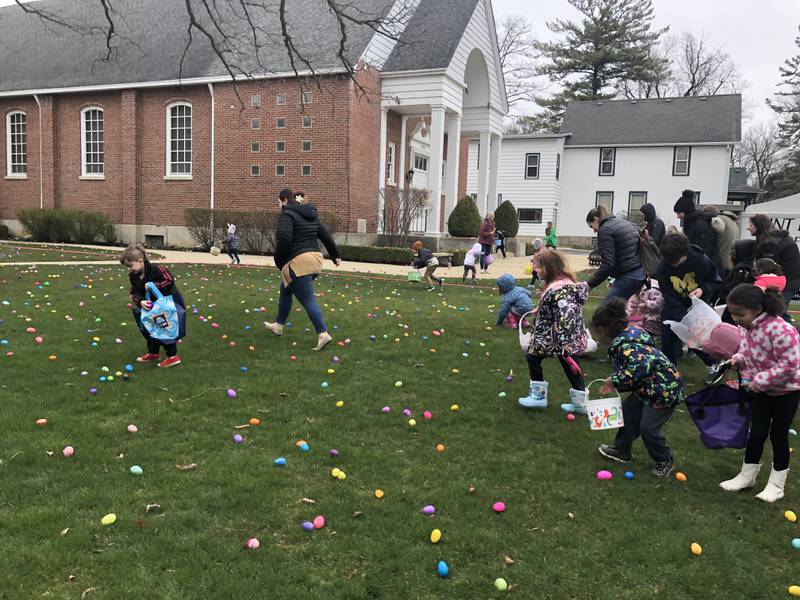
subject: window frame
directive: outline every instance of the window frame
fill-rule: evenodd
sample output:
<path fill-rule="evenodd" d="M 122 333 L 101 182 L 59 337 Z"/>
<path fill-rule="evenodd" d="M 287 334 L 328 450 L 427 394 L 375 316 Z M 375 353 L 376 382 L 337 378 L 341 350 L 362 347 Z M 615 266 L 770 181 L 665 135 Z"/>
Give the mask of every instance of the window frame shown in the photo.
<path fill-rule="evenodd" d="M 429 165 L 429 161 L 430 157 L 427 155 L 421 153 L 413 152 L 413 168 L 415 172 L 428 173 Z M 417 168 L 417 158 L 424 160 L 425 168 Z"/>
<path fill-rule="evenodd" d="M 81 172 L 80 179 L 93 180 L 105 180 L 105 146 L 104 109 L 100 106 L 94 105 L 83 108 L 80 112 L 81 130 Z M 87 135 L 86 120 L 87 114 L 91 111 L 99 111 L 101 127 L 98 131 L 103 137 L 97 142 L 99 149 L 97 153 L 103 157 L 102 161 L 90 164 L 100 164 L 101 172 L 89 172 L 87 169 Z"/>
<path fill-rule="evenodd" d="M 285 153 L 286 151 L 286 142 L 283 140 L 276 140 L 275 147 L 276 154 L 277 153 Z M 282 145 L 282 149 L 281 149 L 279 145 Z"/>
<path fill-rule="evenodd" d="M 185 101 L 176 101 L 168 104 L 165 111 L 166 127 L 165 137 L 166 161 L 166 170 L 165 179 L 170 180 L 191 180 L 193 176 L 193 157 L 194 153 L 193 146 L 193 106 L 191 102 Z M 188 153 L 190 158 L 188 162 L 189 168 L 188 172 L 172 172 L 171 149 L 172 136 L 171 119 L 172 110 L 181 106 L 189 108 L 189 148 Z M 174 164 L 187 164 L 187 160 L 183 162 Z M 186 153 L 185 148 L 182 152 Z M 184 142 L 188 138 L 184 138 Z"/>
<path fill-rule="evenodd" d="M 672 176 L 690 176 L 691 168 L 691 162 L 692 146 L 673 146 L 673 157 Z M 681 173 L 677 172 L 677 168 L 678 160 L 677 153 L 679 149 L 687 149 L 688 153 L 686 159 L 680 161 L 681 163 L 686 162 L 686 173 Z"/>
<path fill-rule="evenodd" d="M 524 179 L 529 180 L 534 180 L 539 179 L 541 167 L 541 153 L 525 153 L 525 162 Z M 536 156 L 536 165 L 530 165 L 529 162 L 530 158 Z M 531 168 L 536 168 L 536 172 L 535 176 L 528 175 Z"/>
<path fill-rule="evenodd" d="M 520 223 L 539 224 L 543 223 L 543 208 L 518 208 L 517 211 L 518 222 Z M 524 219 L 522 216 L 522 211 L 532 211 L 535 215 L 538 210 L 538 221 L 535 217 L 531 219 Z"/>
<path fill-rule="evenodd" d="M 311 177 L 313 172 L 312 165 L 310 164 L 304 164 L 302 165 L 301 166 L 301 177 Z M 304 173 L 306 169 L 308 169 L 308 173 Z"/>
<path fill-rule="evenodd" d="M 275 176 L 278 177 L 285 177 L 286 173 L 286 169 L 285 164 L 276 164 L 275 167 Z M 282 173 L 277 172 L 281 168 L 282 172 Z"/>
<path fill-rule="evenodd" d="M 386 175 L 385 179 L 387 184 L 392 185 L 396 185 L 396 143 L 390 141 L 387 146 L 386 167 Z"/>
<path fill-rule="evenodd" d="M 558 182 L 560 180 L 561 160 L 561 153 L 557 153 L 556 158 L 555 178 Z"/>
<path fill-rule="evenodd" d="M 614 191 L 604 190 L 606 191 L 596 191 L 596 195 L 595 206 L 596 208 L 600 206 L 600 202 L 599 202 L 601 194 L 606 194 L 610 195 L 610 206 L 606 208 L 608 208 L 608 213 L 609 215 L 613 214 L 614 198 Z"/>
<path fill-rule="evenodd" d="M 251 107 L 261 107 L 262 100 L 260 94 L 251 94 Z"/>
<path fill-rule="evenodd" d="M 313 102 L 313 92 L 311 91 L 302 91 L 301 94 L 301 103 L 304 105 L 312 104 Z M 305 98 L 308 96 L 308 99 Z"/>
<path fill-rule="evenodd" d="M 644 195 L 644 201 L 642 202 L 642 206 L 648 202 L 648 191 L 629 191 L 628 204 L 628 215 L 630 216 L 632 210 L 641 210 L 640 208 L 632 209 L 631 207 L 632 195 Z"/>
<path fill-rule="evenodd" d="M 253 177 L 260 177 L 261 175 L 261 170 L 260 165 L 255 164 L 251 164 L 250 169 L 250 176 Z"/>
<path fill-rule="evenodd" d="M 261 119 L 257 117 L 253 118 L 251 118 L 251 121 L 250 126 L 251 130 L 260 130 L 261 128 Z"/>
<path fill-rule="evenodd" d="M 6 113 L 6 179 L 28 179 L 28 171 L 27 130 L 27 113 L 22 110 L 12 110 Z M 22 141 L 18 144 L 24 148 L 23 152 L 16 154 L 24 158 L 24 162 L 15 163 L 13 160 L 14 154 L 12 150 L 12 127 L 11 120 L 14 115 L 22 115 L 23 119 L 22 125 L 24 130 L 17 134 L 23 136 Z M 24 170 L 15 172 L 13 169 L 15 165 L 22 166 Z"/>
<path fill-rule="evenodd" d="M 301 152 L 305 153 L 309 153 L 313 151 L 313 141 L 311 140 L 301 140 Z M 308 150 L 304 149 L 306 144 L 308 144 Z"/>
<path fill-rule="evenodd" d="M 302 128 L 305 129 L 309 129 L 313 128 L 313 117 L 309 115 L 303 115 L 302 118 Z M 309 125 L 306 125 L 306 120 L 308 120 Z"/>
<path fill-rule="evenodd" d="M 276 105 L 281 106 L 287 105 L 286 104 L 286 96 L 285 92 L 281 93 L 281 92 L 277 93 L 276 94 Z"/>
<path fill-rule="evenodd" d="M 610 177 L 615 175 L 616 157 L 616 147 L 601 147 L 599 153 L 598 176 Z M 612 152 L 611 161 L 603 160 L 603 152 L 609 150 Z M 611 173 L 603 173 L 603 164 L 609 162 L 611 163 Z"/>
<path fill-rule="evenodd" d="M 276 128 L 277 130 L 281 130 L 286 129 L 286 117 L 276 117 Z"/>
<path fill-rule="evenodd" d="M 261 143 L 257 141 L 251 141 L 251 153 L 260 153 L 261 149 Z"/>

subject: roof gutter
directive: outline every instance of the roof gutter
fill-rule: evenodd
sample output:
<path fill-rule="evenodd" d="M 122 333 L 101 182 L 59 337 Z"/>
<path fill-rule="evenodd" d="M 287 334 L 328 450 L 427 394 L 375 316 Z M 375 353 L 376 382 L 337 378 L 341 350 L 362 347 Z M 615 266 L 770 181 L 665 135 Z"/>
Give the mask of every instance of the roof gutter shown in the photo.
<path fill-rule="evenodd" d="M 38 107 L 38 138 L 39 170 L 39 177 L 40 199 L 39 206 L 40 210 L 44 208 L 43 203 L 43 171 L 42 158 L 43 154 L 42 147 L 42 114 L 41 103 L 38 95 L 34 93 L 33 97 Z"/>
<path fill-rule="evenodd" d="M 738 141 L 722 141 L 718 142 L 670 142 L 648 143 L 631 143 L 621 144 L 612 142 L 603 144 L 567 144 L 565 148 L 591 148 L 612 147 L 616 148 L 637 147 L 663 147 L 686 146 L 726 146 L 732 144 L 736 144 L 741 143 Z"/>
<path fill-rule="evenodd" d="M 201 85 L 211 83 L 244 83 L 250 81 L 303 77 L 314 75 L 329 75 L 345 73 L 345 68 L 330 68 L 328 69 L 318 69 L 314 71 L 284 72 L 253 76 L 248 78 L 234 79 L 228 76 L 203 77 L 143 82 L 130 82 L 107 84 L 21 90 L 0 91 L 0 97 L 7 97 L 88 92 L 96 92 L 131 89 L 170 87 L 178 87 L 194 85 Z"/>

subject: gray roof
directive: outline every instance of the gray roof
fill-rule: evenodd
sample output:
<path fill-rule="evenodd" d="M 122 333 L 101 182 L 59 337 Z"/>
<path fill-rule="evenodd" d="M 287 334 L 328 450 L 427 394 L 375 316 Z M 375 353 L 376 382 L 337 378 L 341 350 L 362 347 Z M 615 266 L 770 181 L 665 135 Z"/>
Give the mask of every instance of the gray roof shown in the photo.
<path fill-rule="evenodd" d="M 741 167 L 731 167 L 729 170 L 729 184 L 728 191 L 731 192 L 745 194 L 758 194 L 764 191 L 749 185 L 747 181 L 748 177 L 746 170 Z"/>
<path fill-rule="evenodd" d="M 422 0 L 384 67 L 384 71 L 399 71 L 444 68 L 448 67 L 470 20 L 480 0 Z"/>
<path fill-rule="evenodd" d="M 184 0 L 115 0 L 112 4 L 119 36 L 112 42 L 117 51 L 111 61 L 106 61 L 105 35 L 82 34 L 57 25 L 49 24 L 13 5 L 0 10 L 0 92 L 129 83 L 226 76 L 228 72 L 205 37 L 196 31 L 181 72 L 180 62 L 188 37 L 187 30 L 189 23 Z M 334 69 L 342 67 L 337 55 L 340 37 L 336 20 L 330 13 L 325 0 L 292 0 L 287 3 L 289 31 L 300 51 L 309 56 L 315 69 Z M 237 45 L 247 53 L 230 59 L 243 67 L 244 71 L 256 75 L 291 72 L 292 68 L 281 37 L 277 12 L 278 0 L 265 0 L 266 9 L 254 10 L 252 15 L 257 26 L 265 30 L 258 59 L 252 43 Z M 97 0 L 40 0 L 33 5 L 87 31 L 92 25 L 105 26 L 101 3 Z M 346 54 L 353 63 L 363 53 L 374 33 L 368 26 L 348 25 Z M 214 2 L 225 15 L 223 20 L 241 35 L 240 41 L 251 38 L 244 14 L 233 10 L 238 3 Z M 364 15 L 383 15 L 391 6 L 392 0 L 357 0 L 356 9 Z M 197 16 L 208 28 L 211 24 L 209 18 L 201 13 L 201 3 L 195 2 Z"/>
<path fill-rule="evenodd" d="M 511 140 L 518 139 L 554 139 L 570 137 L 571 133 L 567 132 L 568 133 L 542 133 L 520 134 L 504 134 L 502 139 L 506 140 L 511 139 Z"/>
<path fill-rule="evenodd" d="M 685 97 L 660 99 L 570 102 L 567 107 L 561 127 L 561 131 L 569 131 L 574 133 L 566 142 L 566 146 L 603 146 L 649 144 L 715 143 L 738 142 L 741 137 L 741 94 L 702 97 Z"/>

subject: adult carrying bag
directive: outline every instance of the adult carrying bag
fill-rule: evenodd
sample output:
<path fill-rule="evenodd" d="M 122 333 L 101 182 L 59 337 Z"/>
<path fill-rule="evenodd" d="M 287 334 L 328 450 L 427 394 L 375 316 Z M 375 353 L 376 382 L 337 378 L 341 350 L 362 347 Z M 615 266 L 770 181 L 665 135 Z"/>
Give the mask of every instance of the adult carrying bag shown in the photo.
<path fill-rule="evenodd" d="M 146 299 L 149 301 L 154 298 L 151 310 L 141 309 L 140 322 L 150 337 L 165 343 L 174 343 L 185 336 L 185 325 L 186 321 L 185 308 L 181 305 L 176 303 L 172 295 L 164 296 L 153 282 L 147 282 L 146 287 Z"/>

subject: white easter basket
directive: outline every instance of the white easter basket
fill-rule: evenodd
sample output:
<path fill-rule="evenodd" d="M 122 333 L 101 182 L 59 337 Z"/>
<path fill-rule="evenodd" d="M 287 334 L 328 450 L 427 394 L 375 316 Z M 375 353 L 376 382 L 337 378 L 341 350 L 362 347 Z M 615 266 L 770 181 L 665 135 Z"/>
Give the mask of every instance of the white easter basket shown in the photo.
<path fill-rule="evenodd" d="M 530 311 L 526 313 L 519 319 L 517 327 L 518 327 L 518 334 L 520 346 L 523 353 L 527 353 L 531 341 L 532 331 L 525 332 L 523 329 L 524 324 L 526 323 L 525 319 L 530 315 L 534 315 L 534 311 Z"/>
<path fill-rule="evenodd" d="M 616 397 L 602 398 L 591 400 L 587 399 L 585 403 L 587 414 L 591 430 L 601 431 L 620 428 L 624 426 L 624 422 L 621 398 L 617 395 Z M 587 387 L 588 391 L 592 384 L 606 381 L 603 379 L 597 379 L 590 382 Z"/>
<path fill-rule="evenodd" d="M 212 246 L 210 250 L 210 254 L 214 256 L 219 256 L 220 254 L 220 248 L 215 246 Z"/>

